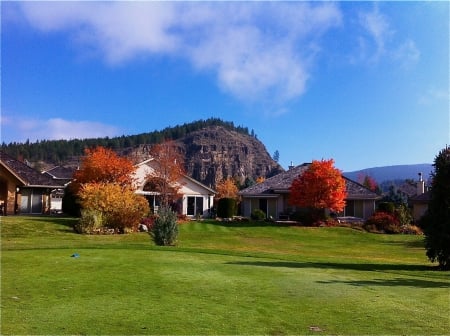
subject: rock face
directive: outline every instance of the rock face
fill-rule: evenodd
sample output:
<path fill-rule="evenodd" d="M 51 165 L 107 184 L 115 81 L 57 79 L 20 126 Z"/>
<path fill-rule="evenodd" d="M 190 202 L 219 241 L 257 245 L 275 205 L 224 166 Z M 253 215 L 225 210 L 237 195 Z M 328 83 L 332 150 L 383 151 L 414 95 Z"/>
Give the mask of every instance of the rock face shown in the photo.
<path fill-rule="evenodd" d="M 253 137 L 217 126 L 212 126 L 201 130 L 190 133 L 182 139 L 177 140 L 181 150 L 185 155 L 185 166 L 187 175 L 199 181 L 208 186 L 214 187 L 219 182 L 228 177 L 233 177 L 238 179 L 241 184 L 244 184 L 246 180 L 255 180 L 258 176 L 268 177 L 277 173 L 283 171 L 282 167 L 270 157 L 265 147 L 260 141 Z"/>
<path fill-rule="evenodd" d="M 179 147 L 180 151 L 184 154 L 186 175 L 191 177 L 212 188 L 225 178 L 230 177 L 237 178 L 242 185 L 254 180 L 258 177 L 269 177 L 275 174 L 283 171 L 283 168 L 271 158 L 263 144 L 257 139 L 249 135 L 230 130 L 220 126 L 212 126 L 199 130 L 188 133 L 186 136 L 175 141 Z M 150 147 L 147 145 L 135 149 L 131 152 L 125 154 L 132 158 L 134 162 L 142 161 L 148 158 Z"/>

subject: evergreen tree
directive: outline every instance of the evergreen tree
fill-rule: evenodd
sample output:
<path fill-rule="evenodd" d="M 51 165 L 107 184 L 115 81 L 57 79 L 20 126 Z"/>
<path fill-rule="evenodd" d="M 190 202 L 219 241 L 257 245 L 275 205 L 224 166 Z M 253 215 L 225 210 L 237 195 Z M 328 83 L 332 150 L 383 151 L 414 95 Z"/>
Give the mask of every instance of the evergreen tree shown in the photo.
<path fill-rule="evenodd" d="M 446 147 L 436 157 L 433 165 L 435 170 L 432 176 L 431 197 L 427 212 L 421 220 L 421 225 L 424 231 L 425 237 L 425 242 L 426 254 L 431 262 L 437 261 L 441 270 L 450 270 L 450 148 Z"/>
<path fill-rule="evenodd" d="M 273 160 L 278 163 L 280 156 L 279 152 L 280 151 L 276 150 L 273 155 Z"/>

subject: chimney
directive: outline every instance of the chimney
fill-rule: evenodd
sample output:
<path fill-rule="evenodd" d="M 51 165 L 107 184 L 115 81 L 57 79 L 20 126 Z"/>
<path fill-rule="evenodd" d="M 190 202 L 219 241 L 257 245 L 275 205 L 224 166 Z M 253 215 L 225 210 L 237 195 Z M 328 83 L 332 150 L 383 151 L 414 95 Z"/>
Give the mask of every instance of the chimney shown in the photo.
<path fill-rule="evenodd" d="M 423 180 L 422 173 L 418 173 L 419 177 L 419 180 L 416 185 L 417 187 L 417 192 L 416 190 L 417 195 L 420 195 L 424 193 L 425 191 L 425 181 Z"/>
<path fill-rule="evenodd" d="M 288 165 L 288 170 L 290 170 L 294 168 L 295 166 L 294 167 L 292 160 L 289 166 Z"/>

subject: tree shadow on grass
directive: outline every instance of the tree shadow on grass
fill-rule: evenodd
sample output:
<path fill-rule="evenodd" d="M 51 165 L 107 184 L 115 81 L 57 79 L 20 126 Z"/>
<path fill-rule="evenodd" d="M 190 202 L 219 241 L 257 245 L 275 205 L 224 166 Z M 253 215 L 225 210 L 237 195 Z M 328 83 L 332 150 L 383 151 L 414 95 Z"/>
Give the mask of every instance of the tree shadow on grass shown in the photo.
<path fill-rule="evenodd" d="M 268 262 L 270 261 L 238 261 L 234 262 L 230 262 L 227 264 L 249 266 L 272 267 L 301 268 L 306 268 L 335 269 L 372 272 L 395 271 L 410 271 L 414 272 L 433 271 L 437 271 L 438 270 L 437 266 L 397 264 L 381 264 L 361 263 L 357 264 L 349 263 L 315 262 L 300 262 L 278 261 Z M 357 281 L 319 281 L 319 283 L 329 284 L 336 283 L 345 283 L 356 286 L 372 285 L 385 286 L 405 286 L 425 288 L 449 288 L 450 284 L 449 282 L 425 280 L 421 279 L 405 278 L 396 278 L 394 279 L 380 279 Z"/>
<path fill-rule="evenodd" d="M 62 226 L 63 228 L 56 230 L 58 231 L 67 232 L 71 232 L 75 233 L 73 229 L 74 224 L 78 222 L 79 218 L 54 215 L 38 215 L 34 216 L 30 216 L 33 217 L 33 222 L 42 222 L 47 225 L 48 224 L 53 224 Z"/>
<path fill-rule="evenodd" d="M 425 280 L 412 278 L 395 278 L 393 279 L 380 279 L 353 281 L 342 281 L 338 280 L 324 281 L 317 281 L 317 283 L 326 284 L 348 284 L 354 286 L 400 286 L 407 287 L 430 288 L 449 288 L 449 283 L 445 282 Z"/>
<path fill-rule="evenodd" d="M 409 248 L 419 248 L 423 249 L 425 245 L 424 240 L 425 239 L 420 239 L 422 240 L 408 241 L 398 241 L 384 242 L 381 244 L 390 245 L 401 245 L 405 246 Z"/>

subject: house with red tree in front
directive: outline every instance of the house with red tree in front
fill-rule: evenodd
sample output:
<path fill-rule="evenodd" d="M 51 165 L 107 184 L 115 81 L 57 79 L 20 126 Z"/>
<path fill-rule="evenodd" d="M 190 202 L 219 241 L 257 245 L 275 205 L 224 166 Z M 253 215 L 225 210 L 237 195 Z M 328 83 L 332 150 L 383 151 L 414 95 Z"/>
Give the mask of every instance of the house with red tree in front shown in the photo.
<path fill-rule="evenodd" d="M 248 218 L 255 209 L 259 209 L 265 212 L 267 218 L 272 218 L 276 220 L 283 220 L 290 219 L 290 216 L 298 210 L 298 207 L 291 205 L 290 199 L 290 189 L 294 180 L 304 173 L 310 167 L 311 163 L 306 163 L 296 166 L 290 166 L 288 170 L 238 192 L 242 199 L 241 206 L 241 214 Z M 380 199 L 379 195 L 361 184 L 352 180 L 342 176 L 345 182 L 346 195 L 345 200 L 345 206 L 338 216 L 355 217 L 363 219 L 367 219 L 375 212 L 376 206 L 375 202 Z"/>

